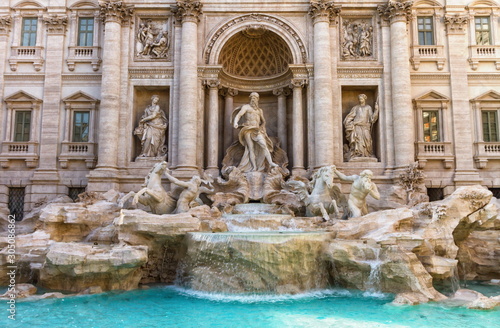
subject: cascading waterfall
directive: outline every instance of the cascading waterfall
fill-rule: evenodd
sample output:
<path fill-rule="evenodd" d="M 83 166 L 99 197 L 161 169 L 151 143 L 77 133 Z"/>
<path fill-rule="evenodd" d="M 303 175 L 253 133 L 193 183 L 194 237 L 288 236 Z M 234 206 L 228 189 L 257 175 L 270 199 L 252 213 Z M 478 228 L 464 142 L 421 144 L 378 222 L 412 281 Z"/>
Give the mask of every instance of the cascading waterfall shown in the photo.
<path fill-rule="evenodd" d="M 380 269 L 382 262 L 380 259 L 380 248 L 372 248 L 375 255 L 375 259 L 367 261 L 365 262 L 370 265 L 370 273 L 366 285 L 366 291 L 363 296 L 372 296 L 383 295 L 380 288 L 381 276 L 381 271 Z"/>
<path fill-rule="evenodd" d="M 310 290 L 326 288 L 328 284 L 328 275 L 326 262 L 323 257 L 325 245 L 330 238 L 330 234 L 326 232 L 275 232 L 230 233 L 188 233 L 186 237 L 186 253 L 180 266 L 177 277 L 177 284 L 184 287 L 202 291 L 232 293 L 296 293 Z"/>

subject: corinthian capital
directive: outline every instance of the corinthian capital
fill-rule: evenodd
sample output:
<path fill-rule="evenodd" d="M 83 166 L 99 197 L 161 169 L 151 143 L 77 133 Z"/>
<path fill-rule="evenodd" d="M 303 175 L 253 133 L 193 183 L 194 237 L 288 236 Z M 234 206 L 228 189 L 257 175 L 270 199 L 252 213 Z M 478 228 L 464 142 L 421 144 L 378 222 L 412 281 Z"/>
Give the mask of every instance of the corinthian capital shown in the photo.
<path fill-rule="evenodd" d="M 334 1 L 330 0 L 311 0 L 309 14 L 313 17 L 314 22 L 323 21 L 328 22 L 340 13 L 341 7 L 334 4 Z"/>
<path fill-rule="evenodd" d="M 51 15 L 43 17 L 43 20 L 46 25 L 48 33 L 51 34 L 64 34 L 65 32 L 68 21 L 68 19 L 67 15 L 57 15 L 53 14 L 55 15 Z"/>
<path fill-rule="evenodd" d="M 176 7 L 175 12 L 178 18 L 183 22 L 188 21 L 198 23 L 200 15 L 202 14 L 202 5 L 200 1 L 192 0 L 178 0 L 177 3 L 177 9 Z"/>
<path fill-rule="evenodd" d="M 102 1 L 99 3 L 100 9 L 100 16 L 104 23 L 112 21 L 120 24 L 129 20 L 133 13 L 133 6 L 128 6 L 121 1 L 109 0 L 111 1 Z"/>
<path fill-rule="evenodd" d="M 383 18 L 392 22 L 403 21 L 408 22 L 411 18 L 411 9 L 413 4 L 413 0 L 389 0 L 386 5 L 379 5 L 377 9 L 379 13 Z"/>
<path fill-rule="evenodd" d="M 465 29 L 468 21 L 470 19 L 466 16 L 462 16 L 457 14 L 453 15 L 447 15 L 444 17 L 444 21 L 447 28 L 447 32 L 450 34 L 461 34 L 465 33 Z"/>
<path fill-rule="evenodd" d="M 11 16 L 7 16 L 9 15 L 5 16 L 0 16 L 0 34 L 5 34 L 9 32 L 12 21 L 12 20 Z"/>

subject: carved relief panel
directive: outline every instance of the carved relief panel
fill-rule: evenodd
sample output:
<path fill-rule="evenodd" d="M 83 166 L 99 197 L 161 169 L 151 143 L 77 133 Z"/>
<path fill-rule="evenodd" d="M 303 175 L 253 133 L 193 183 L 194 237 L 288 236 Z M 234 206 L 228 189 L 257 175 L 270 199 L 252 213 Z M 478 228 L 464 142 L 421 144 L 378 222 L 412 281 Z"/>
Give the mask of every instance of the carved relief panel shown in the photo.
<path fill-rule="evenodd" d="M 172 37 L 171 18 L 158 18 L 138 17 L 135 32 L 135 42 L 134 57 L 136 61 L 145 61 L 155 60 L 172 61 L 171 48 Z"/>
<path fill-rule="evenodd" d="M 372 18 L 346 17 L 342 17 L 341 22 L 342 22 L 340 32 L 340 44 L 341 46 L 340 51 L 341 59 L 346 61 L 359 60 L 375 60 L 375 45 L 374 28 Z"/>

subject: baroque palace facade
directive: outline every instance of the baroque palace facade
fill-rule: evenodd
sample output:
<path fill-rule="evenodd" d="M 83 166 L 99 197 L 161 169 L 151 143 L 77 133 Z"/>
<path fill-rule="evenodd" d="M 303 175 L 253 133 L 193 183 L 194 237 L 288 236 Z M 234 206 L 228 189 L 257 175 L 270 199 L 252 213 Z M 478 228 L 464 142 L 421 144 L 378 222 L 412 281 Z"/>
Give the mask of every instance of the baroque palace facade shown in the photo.
<path fill-rule="evenodd" d="M 74 195 L 84 190 L 104 192 L 112 188 L 124 192 L 138 189 L 154 163 L 166 159 L 174 176 L 185 179 L 201 172 L 219 176 L 226 151 L 238 135 L 230 119 L 234 108 L 247 103 L 251 92 L 259 92 L 259 103 L 266 119 L 267 132 L 287 154 L 291 174 L 306 175 L 318 167 L 334 164 L 343 172 L 356 174 L 365 169 L 373 170 L 376 183 L 382 187 L 394 185 L 404 167 L 416 161 L 426 175 L 425 184 L 428 189 L 446 195 L 460 185 L 481 184 L 496 191 L 500 186 L 500 3 L 488 0 L 267 0 L 263 1 L 215 0 L 2 0 L 0 6 L 0 163 L 0 205 L 30 209 L 38 202 L 64 194 Z M 364 124 L 365 138 L 371 149 L 363 156 L 354 157 L 349 138 L 359 138 L 355 131 L 347 133 L 347 117 L 362 97 L 375 113 Z M 152 136 L 144 130 L 148 115 L 159 107 L 163 114 L 159 116 Z"/>

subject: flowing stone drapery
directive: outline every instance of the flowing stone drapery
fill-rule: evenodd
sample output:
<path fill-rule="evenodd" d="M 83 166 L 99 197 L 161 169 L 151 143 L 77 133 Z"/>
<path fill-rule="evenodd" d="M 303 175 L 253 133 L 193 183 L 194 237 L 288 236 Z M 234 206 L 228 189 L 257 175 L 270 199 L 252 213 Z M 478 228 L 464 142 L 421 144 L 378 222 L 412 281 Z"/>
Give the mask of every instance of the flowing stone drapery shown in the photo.
<path fill-rule="evenodd" d="M 468 45 L 466 36 L 465 36 L 468 19 L 466 16 L 448 15 L 445 18 L 445 23 L 447 28 L 450 70 L 451 100 L 453 115 L 453 134 L 455 158 L 455 173 L 454 180 L 457 185 L 468 185 L 481 183 L 482 180 L 474 167 L 473 156 L 474 153 L 472 140 L 474 139 L 470 121 L 465 118 L 470 117 L 470 108 L 468 94 L 468 84 L 463 82 L 467 80 L 467 72 L 468 68 L 467 57 L 467 49 Z"/>
<path fill-rule="evenodd" d="M 331 17 L 339 12 L 340 8 L 334 5 L 333 1 L 321 0 L 312 0 L 309 14 L 313 17 L 314 66 L 314 115 L 315 159 L 314 167 L 319 167 L 333 164 L 334 141 L 333 138 L 333 102 L 332 95 L 331 56 L 329 27 Z"/>
<path fill-rule="evenodd" d="M 121 49 L 121 25 L 124 20 L 130 19 L 133 12 L 132 8 L 119 1 L 116 2 L 104 2 L 100 3 L 100 13 L 105 26 L 104 42 L 102 64 L 101 103 L 100 109 L 99 128 L 99 133 L 98 162 L 97 169 L 116 169 L 118 157 L 118 143 L 119 127 L 120 99 L 120 80 L 121 63 L 120 59 Z"/>
<path fill-rule="evenodd" d="M 218 175 L 218 157 L 219 138 L 218 140 L 219 132 L 219 90 L 220 82 L 217 80 L 206 80 L 205 83 L 209 90 L 208 124 L 207 129 L 208 129 L 207 152 L 207 171 L 214 176 Z"/>
<path fill-rule="evenodd" d="M 280 147 L 286 151 L 287 149 L 287 125 L 286 114 L 287 110 L 286 105 L 286 98 L 291 92 L 286 88 L 278 88 L 273 90 L 273 94 L 278 97 L 278 113 L 277 117 L 278 121 L 277 125 L 278 131 L 278 136 L 280 143 Z"/>
<path fill-rule="evenodd" d="M 197 170 L 197 137 L 198 131 L 197 127 L 198 109 L 198 92 L 199 84 L 197 68 L 198 45 L 197 38 L 197 32 L 199 17 L 201 14 L 202 3 L 198 1 L 187 1 L 177 1 L 177 13 L 180 17 L 182 21 L 181 36 L 181 46 L 179 86 L 179 116 L 178 120 L 179 126 L 178 134 L 179 133 L 177 157 L 177 170 L 193 172 Z"/>
<path fill-rule="evenodd" d="M 409 45 L 407 30 L 407 23 L 411 15 L 411 10 L 413 1 L 399 1 L 389 0 L 386 5 L 381 5 L 377 8 L 383 19 L 390 19 L 391 60 L 391 78 L 392 82 L 391 86 L 393 115 L 394 123 L 394 134 L 393 138 L 398 141 L 394 144 L 395 162 L 396 167 L 400 168 L 413 162 L 414 160 L 414 144 L 415 140 L 414 133 L 413 112 L 410 92 L 411 88 L 409 57 L 408 49 Z"/>
<path fill-rule="evenodd" d="M 292 79 L 290 86 L 293 90 L 292 131 L 292 140 L 293 146 L 292 159 L 293 161 L 292 174 L 301 176 L 305 173 L 304 162 L 304 130 L 302 98 L 302 88 L 307 84 L 307 80 L 303 79 Z"/>

